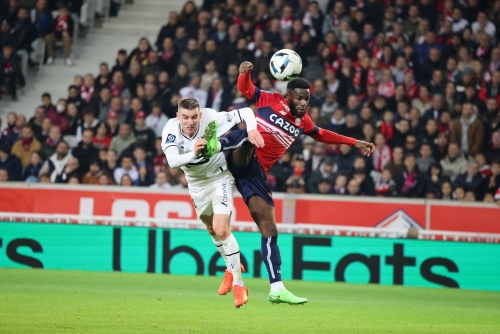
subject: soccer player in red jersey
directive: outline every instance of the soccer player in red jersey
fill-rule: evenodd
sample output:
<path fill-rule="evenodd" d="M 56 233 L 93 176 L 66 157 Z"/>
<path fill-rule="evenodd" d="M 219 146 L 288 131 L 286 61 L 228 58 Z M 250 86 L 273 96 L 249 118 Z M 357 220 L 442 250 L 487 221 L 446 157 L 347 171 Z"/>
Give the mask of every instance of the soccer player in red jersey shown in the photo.
<path fill-rule="evenodd" d="M 298 136 L 305 134 L 321 142 L 329 144 L 345 144 L 356 147 L 365 155 L 369 155 L 376 149 L 373 144 L 337 134 L 333 132 L 320 128 L 314 124 L 307 112 L 310 99 L 310 84 L 306 79 L 298 78 L 288 83 L 285 97 L 278 93 L 274 93 L 261 90 L 252 84 L 251 79 L 252 63 L 245 61 L 240 66 L 240 74 L 238 80 L 238 88 L 246 97 L 254 102 L 258 108 L 257 121 L 257 129 L 264 139 L 264 144 L 256 146 L 250 144 L 246 131 L 234 131 L 219 140 L 215 137 L 206 139 L 208 152 L 228 151 L 226 158 L 230 170 L 235 178 L 237 188 L 243 197 L 255 222 L 259 228 L 262 237 L 261 244 L 261 254 L 267 269 L 271 285 L 271 290 L 268 298 L 271 303 L 303 304 L 307 302 L 306 298 L 297 297 L 285 288 L 281 280 L 281 260 L 277 240 L 278 232 L 275 220 L 275 211 L 271 191 L 267 185 L 266 178 L 267 173 L 274 163 L 282 156 Z"/>

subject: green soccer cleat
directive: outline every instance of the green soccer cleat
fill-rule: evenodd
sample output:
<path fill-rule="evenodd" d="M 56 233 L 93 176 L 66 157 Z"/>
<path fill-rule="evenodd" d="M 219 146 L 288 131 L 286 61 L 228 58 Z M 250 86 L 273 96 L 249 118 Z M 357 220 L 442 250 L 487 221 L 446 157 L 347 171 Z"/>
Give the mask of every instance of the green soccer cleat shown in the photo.
<path fill-rule="evenodd" d="M 291 305 L 302 305 L 308 302 L 306 298 L 297 297 L 285 288 L 284 288 L 278 291 L 271 291 L 269 294 L 268 298 L 269 300 L 272 304 L 287 303 Z"/>
<path fill-rule="evenodd" d="M 205 132 L 203 137 L 207 142 L 205 156 L 207 157 L 211 157 L 215 155 L 215 154 L 219 152 L 219 146 L 218 148 L 219 143 L 217 137 L 218 125 L 217 121 L 213 120 L 209 122 L 209 123 L 205 129 Z"/>

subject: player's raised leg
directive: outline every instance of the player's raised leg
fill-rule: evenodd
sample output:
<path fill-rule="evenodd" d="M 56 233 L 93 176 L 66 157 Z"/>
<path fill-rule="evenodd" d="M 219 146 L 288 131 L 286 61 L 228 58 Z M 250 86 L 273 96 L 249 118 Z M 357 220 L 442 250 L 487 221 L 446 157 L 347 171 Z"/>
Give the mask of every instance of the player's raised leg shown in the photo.
<path fill-rule="evenodd" d="M 281 278 L 281 260 L 278 242 L 278 232 L 275 220 L 275 209 L 265 200 L 259 196 L 251 196 L 248 200 L 248 204 L 252 217 L 258 226 L 261 233 L 261 252 L 264 263 L 268 272 L 271 288 L 268 298 L 271 303 L 287 303 L 297 305 L 307 303 L 307 298 L 297 297 L 285 288 Z"/>

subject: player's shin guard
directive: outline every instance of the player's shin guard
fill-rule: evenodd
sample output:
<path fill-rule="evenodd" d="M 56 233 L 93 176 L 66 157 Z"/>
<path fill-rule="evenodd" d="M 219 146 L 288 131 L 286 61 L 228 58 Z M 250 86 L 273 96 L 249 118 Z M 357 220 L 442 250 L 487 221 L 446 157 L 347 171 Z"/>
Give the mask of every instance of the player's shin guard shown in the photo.
<path fill-rule="evenodd" d="M 222 242 L 215 236 L 211 236 L 213 242 L 221 256 L 224 260 L 228 269 L 229 271 L 230 269 L 229 265 L 224 248 Z"/>
<path fill-rule="evenodd" d="M 231 272 L 233 276 L 233 286 L 237 284 L 238 285 L 243 286 L 243 283 L 240 262 L 240 251 L 238 243 L 233 234 L 232 233 L 229 237 L 224 240 L 221 240 L 227 260 L 228 264 L 228 268 Z"/>
<path fill-rule="evenodd" d="M 281 259 L 279 249 L 277 242 L 277 236 L 275 237 L 263 237 L 261 240 L 261 250 L 262 258 L 266 266 L 271 284 L 281 282 L 281 269 L 280 271 Z"/>
<path fill-rule="evenodd" d="M 244 130 L 239 130 L 233 131 L 228 134 L 225 136 L 220 138 L 220 143 L 221 151 L 227 151 L 234 150 L 240 147 L 247 141 L 248 141 L 248 134 L 246 129 L 242 129 Z"/>

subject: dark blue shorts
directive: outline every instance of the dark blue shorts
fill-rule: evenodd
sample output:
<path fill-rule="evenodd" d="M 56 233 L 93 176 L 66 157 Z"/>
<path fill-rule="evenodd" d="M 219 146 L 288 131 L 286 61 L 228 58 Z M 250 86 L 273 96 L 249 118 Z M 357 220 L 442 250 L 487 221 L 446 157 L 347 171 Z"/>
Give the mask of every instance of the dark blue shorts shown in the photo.
<path fill-rule="evenodd" d="M 267 177 L 264 172 L 254 153 L 246 166 L 237 166 L 232 164 L 231 159 L 232 151 L 229 151 L 226 155 L 227 162 L 229 171 L 231 172 L 236 181 L 236 186 L 243 198 L 246 204 L 248 205 L 248 199 L 252 196 L 258 196 L 265 200 L 270 205 L 274 207 L 274 202 L 272 198 L 272 193 L 267 183 Z"/>

